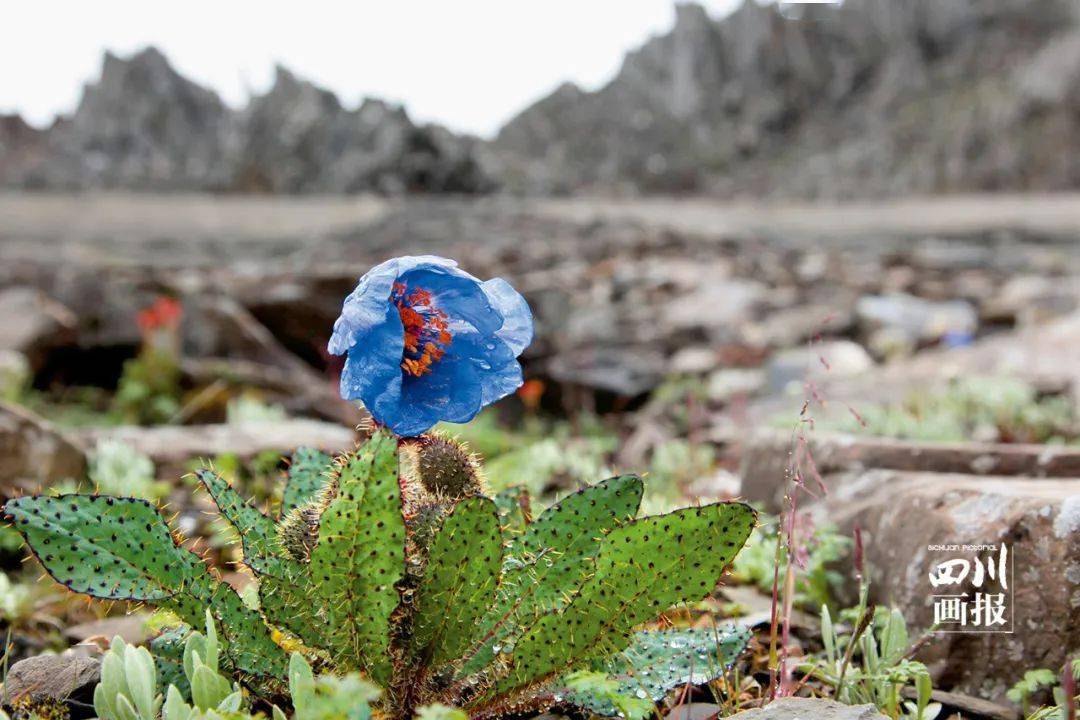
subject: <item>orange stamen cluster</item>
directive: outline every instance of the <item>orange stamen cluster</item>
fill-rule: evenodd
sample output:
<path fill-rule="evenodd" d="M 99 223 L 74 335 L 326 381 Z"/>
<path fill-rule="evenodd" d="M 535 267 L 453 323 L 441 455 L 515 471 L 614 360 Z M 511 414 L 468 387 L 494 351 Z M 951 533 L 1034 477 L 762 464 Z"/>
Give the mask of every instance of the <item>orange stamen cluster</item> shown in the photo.
<path fill-rule="evenodd" d="M 408 374 L 417 377 L 430 373 L 432 365 L 443 357 L 452 338 L 446 313 L 432 306 L 431 292 L 421 289 L 414 289 L 410 293 L 404 283 L 394 283 L 391 297 L 398 310 L 404 330 L 404 351 L 400 367 Z"/>

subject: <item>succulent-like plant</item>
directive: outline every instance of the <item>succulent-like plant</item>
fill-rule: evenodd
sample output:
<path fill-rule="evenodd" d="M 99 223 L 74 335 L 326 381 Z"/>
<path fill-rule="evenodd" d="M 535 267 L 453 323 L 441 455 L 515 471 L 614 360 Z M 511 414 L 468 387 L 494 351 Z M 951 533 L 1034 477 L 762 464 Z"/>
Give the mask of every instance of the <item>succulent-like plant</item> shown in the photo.
<path fill-rule="evenodd" d="M 635 630 L 677 604 L 696 601 L 711 592 L 755 526 L 756 512 L 743 503 L 717 503 L 635 520 L 644 488 L 635 476 L 613 477 L 564 498 L 532 520 L 483 495 L 478 461 L 453 441 L 440 436 L 400 439 L 378 430 L 354 452 L 336 459 L 308 450 L 294 456 L 280 511 L 272 518 L 243 500 L 229 484 L 207 469 L 196 475 L 242 539 L 244 562 L 259 579 L 260 609 L 252 610 L 176 537 L 156 507 L 143 500 L 90 495 L 32 496 L 9 500 L 4 509 L 49 574 L 72 590 L 101 598 L 133 600 L 168 608 L 193 627 L 201 626 L 208 610 L 220 633 L 222 666 L 250 690 L 271 701 L 286 696 L 289 662 L 285 647 L 301 650 L 320 671 L 357 672 L 383 689 L 379 705 L 391 718 L 410 718 L 422 707 L 439 703 L 464 709 L 474 719 L 566 702 L 614 714 L 619 692 L 655 700 L 676 684 L 707 681 L 729 664 L 746 643 L 747 635 L 734 630 Z M 606 695 L 594 702 L 578 693 L 581 670 L 609 676 Z M 167 656 L 167 641 L 154 650 Z"/>

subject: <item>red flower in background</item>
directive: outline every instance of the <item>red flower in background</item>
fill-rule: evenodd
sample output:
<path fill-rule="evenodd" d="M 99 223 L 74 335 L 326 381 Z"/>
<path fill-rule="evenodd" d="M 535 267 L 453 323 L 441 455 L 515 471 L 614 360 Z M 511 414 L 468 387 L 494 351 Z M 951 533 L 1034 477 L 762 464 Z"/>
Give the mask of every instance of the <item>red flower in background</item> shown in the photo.
<path fill-rule="evenodd" d="M 182 317 L 182 305 L 178 299 L 161 296 L 151 306 L 140 311 L 137 315 L 137 323 L 142 333 L 146 335 L 163 328 L 177 328 Z"/>

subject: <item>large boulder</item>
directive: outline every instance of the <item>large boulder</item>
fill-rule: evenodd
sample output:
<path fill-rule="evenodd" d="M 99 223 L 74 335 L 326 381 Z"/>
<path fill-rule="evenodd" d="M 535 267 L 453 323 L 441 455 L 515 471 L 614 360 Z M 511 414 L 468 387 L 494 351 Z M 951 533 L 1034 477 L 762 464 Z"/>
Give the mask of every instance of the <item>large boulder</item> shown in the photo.
<path fill-rule="evenodd" d="M 928 578 L 939 562 L 962 558 L 973 561 L 972 552 L 939 550 L 942 545 L 995 545 L 999 550 L 980 554 L 981 559 L 998 559 L 1002 543 L 1009 549 L 1005 572 L 1010 575 L 1006 601 L 1005 632 L 938 632 L 918 653 L 930 667 L 940 686 L 1002 701 L 1006 692 L 1029 668 L 1059 668 L 1080 645 L 1080 478 L 1040 479 L 1021 477 L 977 477 L 947 473 L 910 473 L 883 469 L 832 476 L 832 496 L 814 509 L 817 515 L 846 529 L 861 526 L 874 597 L 899 608 L 911 627 L 921 632 L 935 623 L 934 594 L 966 595 L 973 600 L 978 592 L 998 593 L 1000 585 L 984 589 L 974 583 L 975 571 L 959 586 L 933 589 Z"/>
<path fill-rule="evenodd" d="M 86 460 L 84 446 L 43 419 L 21 407 L 0 401 L 0 487 L 6 495 L 21 482 L 33 488 L 38 484 L 71 478 L 80 478 L 85 474 Z"/>
<path fill-rule="evenodd" d="M 64 306 L 48 297 L 37 289 L 24 286 L 15 286 L 0 290 L 0 317 L 3 321 L 0 325 L 0 351 L 10 351 L 18 353 L 25 357 L 33 371 L 41 368 L 51 350 L 72 342 L 75 336 L 76 316 Z"/>
<path fill-rule="evenodd" d="M 1080 451 L 1066 447 L 972 443 L 927 443 L 845 436 L 811 436 L 805 446 L 828 492 L 800 502 L 818 524 L 831 524 L 847 535 L 860 526 L 873 600 L 899 608 L 914 634 L 928 630 L 935 623 L 934 596 L 1000 592 L 1002 588 L 975 586 L 973 569 L 962 586 L 934 589 L 928 578 L 939 562 L 960 558 L 972 563 L 976 555 L 987 562 L 995 552 L 964 550 L 962 546 L 1008 546 L 1008 627 L 1009 633 L 972 633 L 938 632 L 920 650 L 919 658 L 927 662 L 941 687 L 1002 701 L 1006 691 L 1028 668 L 1061 666 L 1072 648 L 1080 646 L 1080 478 Z M 743 496 L 777 512 L 785 507 L 784 495 L 790 484 L 788 469 L 793 457 L 791 433 L 772 432 L 754 436 L 745 449 L 741 471 Z"/>
<path fill-rule="evenodd" d="M 891 470 L 910 473 L 949 473 L 976 476 L 1009 476 L 1033 478 L 1080 478 L 1080 449 L 1070 446 L 964 442 L 956 443 L 905 440 L 833 433 L 813 432 L 806 435 L 805 444 L 818 472 L 826 478 L 839 474 L 849 475 L 878 470 Z M 740 473 L 743 495 L 752 502 L 760 504 L 772 513 L 784 508 L 784 496 L 789 478 L 787 470 L 792 460 L 793 440 L 790 431 L 763 429 L 743 438 Z"/>
<path fill-rule="evenodd" d="M 58 655 L 43 655 L 24 659 L 12 665 L 4 680 L 3 687 L 4 697 L 14 700 L 26 695 L 33 697 L 43 697 L 63 701 L 73 700 L 85 704 L 92 703 L 93 691 L 100 678 L 100 660 L 71 651 Z"/>
<path fill-rule="evenodd" d="M 334 94 L 301 79 L 279 65 L 271 91 L 254 99 L 242 114 L 238 131 L 240 147 L 233 185 L 241 190 L 283 193 L 313 192 L 336 193 L 375 191 L 393 194 L 409 191 L 477 192 L 489 189 L 490 183 L 472 157 L 471 143 L 440 128 L 415 126 L 402 107 L 368 98 L 355 110 L 345 108 Z"/>
<path fill-rule="evenodd" d="M 233 115 L 216 94 L 179 75 L 159 50 L 148 48 L 126 59 L 106 52 L 99 81 L 87 85 L 72 117 L 49 130 L 49 159 L 32 169 L 31 175 L 15 179 L 24 186 L 56 188 L 136 188 L 142 190 L 225 189 L 230 177 L 228 138 Z"/>

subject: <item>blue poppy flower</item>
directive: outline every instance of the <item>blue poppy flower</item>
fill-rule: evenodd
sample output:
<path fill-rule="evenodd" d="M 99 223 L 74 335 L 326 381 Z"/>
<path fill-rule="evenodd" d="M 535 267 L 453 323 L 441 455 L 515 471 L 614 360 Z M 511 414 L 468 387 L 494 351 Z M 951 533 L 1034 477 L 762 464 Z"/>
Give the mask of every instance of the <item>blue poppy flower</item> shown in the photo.
<path fill-rule="evenodd" d="M 455 261 L 435 256 L 406 256 L 388 260 L 366 273 L 344 303 L 327 348 L 332 355 L 348 354 L 339 387 L 343 398 L 362 401 L 375 420 L 403 437 L 422 434 L 440 420 L 459 423 L 470 421 L 483 407 L 515 391 L 522 383 L 522 370 L 517 358 L 533 338 L 532 314 L 524 298 L 505 281 L 497 278 L 483 282 L 458 268 Z"/>

